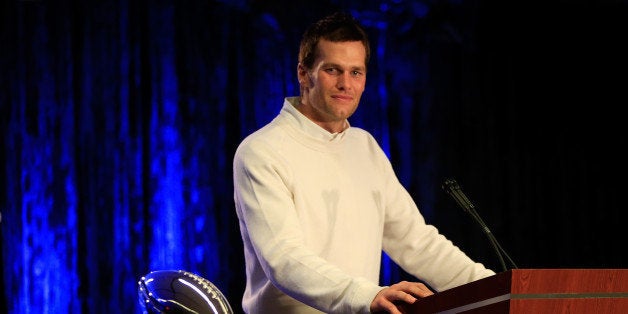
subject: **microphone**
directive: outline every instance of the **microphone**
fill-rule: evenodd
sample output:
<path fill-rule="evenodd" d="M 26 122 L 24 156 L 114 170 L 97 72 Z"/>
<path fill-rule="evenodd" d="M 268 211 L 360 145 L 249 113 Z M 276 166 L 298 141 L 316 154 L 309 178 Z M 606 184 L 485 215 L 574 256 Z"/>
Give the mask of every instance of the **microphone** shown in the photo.
<path fill-rule="evenodd" d="M 482 229 L 488 238 L 497 256 L 504 271 L 508 271 L 504 259 L 504 255 L 515 270 L 517 267 L 515 263 L 501 246 L 488 227 L 476 211 L 473 204 L 462 191 L 456 180 L 451 178 L 445 180 L 442 185 L 443 190 L 449 194 L 463 210 L 469 214 Z"/>

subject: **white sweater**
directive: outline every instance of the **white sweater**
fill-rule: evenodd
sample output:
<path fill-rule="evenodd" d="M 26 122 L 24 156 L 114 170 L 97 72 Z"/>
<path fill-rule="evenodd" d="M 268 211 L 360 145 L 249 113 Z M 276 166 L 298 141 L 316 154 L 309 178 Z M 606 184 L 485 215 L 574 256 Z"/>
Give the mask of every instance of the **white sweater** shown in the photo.
<path fill-rule="evenodd" d="M 371 301 L 382 287 L 378 285 L 382 249 L 405 270 L 440 291 L 492 275 L 494 272 L 471 260 L 432 226 L 426 224 L 413 200 L 398 180 L 387 157 L 373 137 L 362 129 L 351 127 L 338 134 L 331 134 L 308 119 L 293 106 L 300 100 L 296 97 L 287 98 L 280 113 L 272 122 L 246 138 L 240 145 L 234 157 L 234 198 L 244 246 L 247 281 L 242 303 L 246 313 L 320 313 L 313 308 L 330 313 L 368 313 Z"/>

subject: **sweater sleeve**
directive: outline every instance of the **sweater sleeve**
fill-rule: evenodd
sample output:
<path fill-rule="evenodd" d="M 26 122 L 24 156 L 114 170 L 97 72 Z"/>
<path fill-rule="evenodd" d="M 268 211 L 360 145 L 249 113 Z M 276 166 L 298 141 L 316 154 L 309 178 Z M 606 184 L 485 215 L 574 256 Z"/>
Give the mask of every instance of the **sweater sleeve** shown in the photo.
<path fill-rule="evenodd" d="M 426 223 L 415 202 L 398 180 L 387 158 L 383 163 L 387 176 L 387 199 L 383 246 L 385 252 L 399 265 L 407 272 L 424 281 L 439 292 L 448 289 L 495 274 L 492 270 L 485 268 L 482 264 L 475 262 L 443 235 L 433 226 Z"/>
<path fill-rule="evenodd" d="M 263 143 L 256 142 L 241 145 L 234 158 L 234 197 L 237 213 L 243 230 L 243 240 L 250 250 L 245 250 L 245 254 L 256 254 L 248 257 L 260 264 L 266 276 L 274 286 L 286 294 L 304 303 L 322 311 L 332 313 L 368 313 L 371 301 L 382 287 L 361 278 L 354 278 L 315 254 L 303 245 L 303 239 L 291 192 L 291 178 L 290 169 L 282 162 L 281 155 Z"/>

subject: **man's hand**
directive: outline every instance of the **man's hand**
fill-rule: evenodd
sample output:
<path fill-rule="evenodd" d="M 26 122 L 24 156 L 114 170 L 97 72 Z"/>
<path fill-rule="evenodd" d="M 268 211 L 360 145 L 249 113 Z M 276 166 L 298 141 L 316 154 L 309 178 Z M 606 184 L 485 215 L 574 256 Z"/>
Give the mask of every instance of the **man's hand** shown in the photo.
<path fill-rule="evenodd" d="M 416 282 L 402 281 L 381 290 L 376 296 L 370 306 L 371 313 L 380 313 L 403 314 L 394 303 L 404 302 L 410 304 L 414 303 L 418 297 L 425 297 L 433 294 L 433 292 L 422 283 Z"/>

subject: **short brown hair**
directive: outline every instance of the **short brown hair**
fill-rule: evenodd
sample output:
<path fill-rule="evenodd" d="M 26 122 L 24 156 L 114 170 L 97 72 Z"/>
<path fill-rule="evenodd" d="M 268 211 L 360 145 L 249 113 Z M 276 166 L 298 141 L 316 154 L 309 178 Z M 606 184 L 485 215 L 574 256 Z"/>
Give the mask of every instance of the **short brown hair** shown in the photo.
<path fill-rule="evenodd" d="M 308 69 L 312 68 L 316 55 L 316 50 L 318 42 L 323 39 L 333 42 L 360 41 L 364 45 L 366 52 L 365 64 L 368 64 L 370 57 L 370 46 L 368 37 L 360 23 L 351 15 L 346 13 L 338 12 L 327 16 L 309 26 L 304 33 L 300 44 L 299 57 L 299 62 Z"/>

